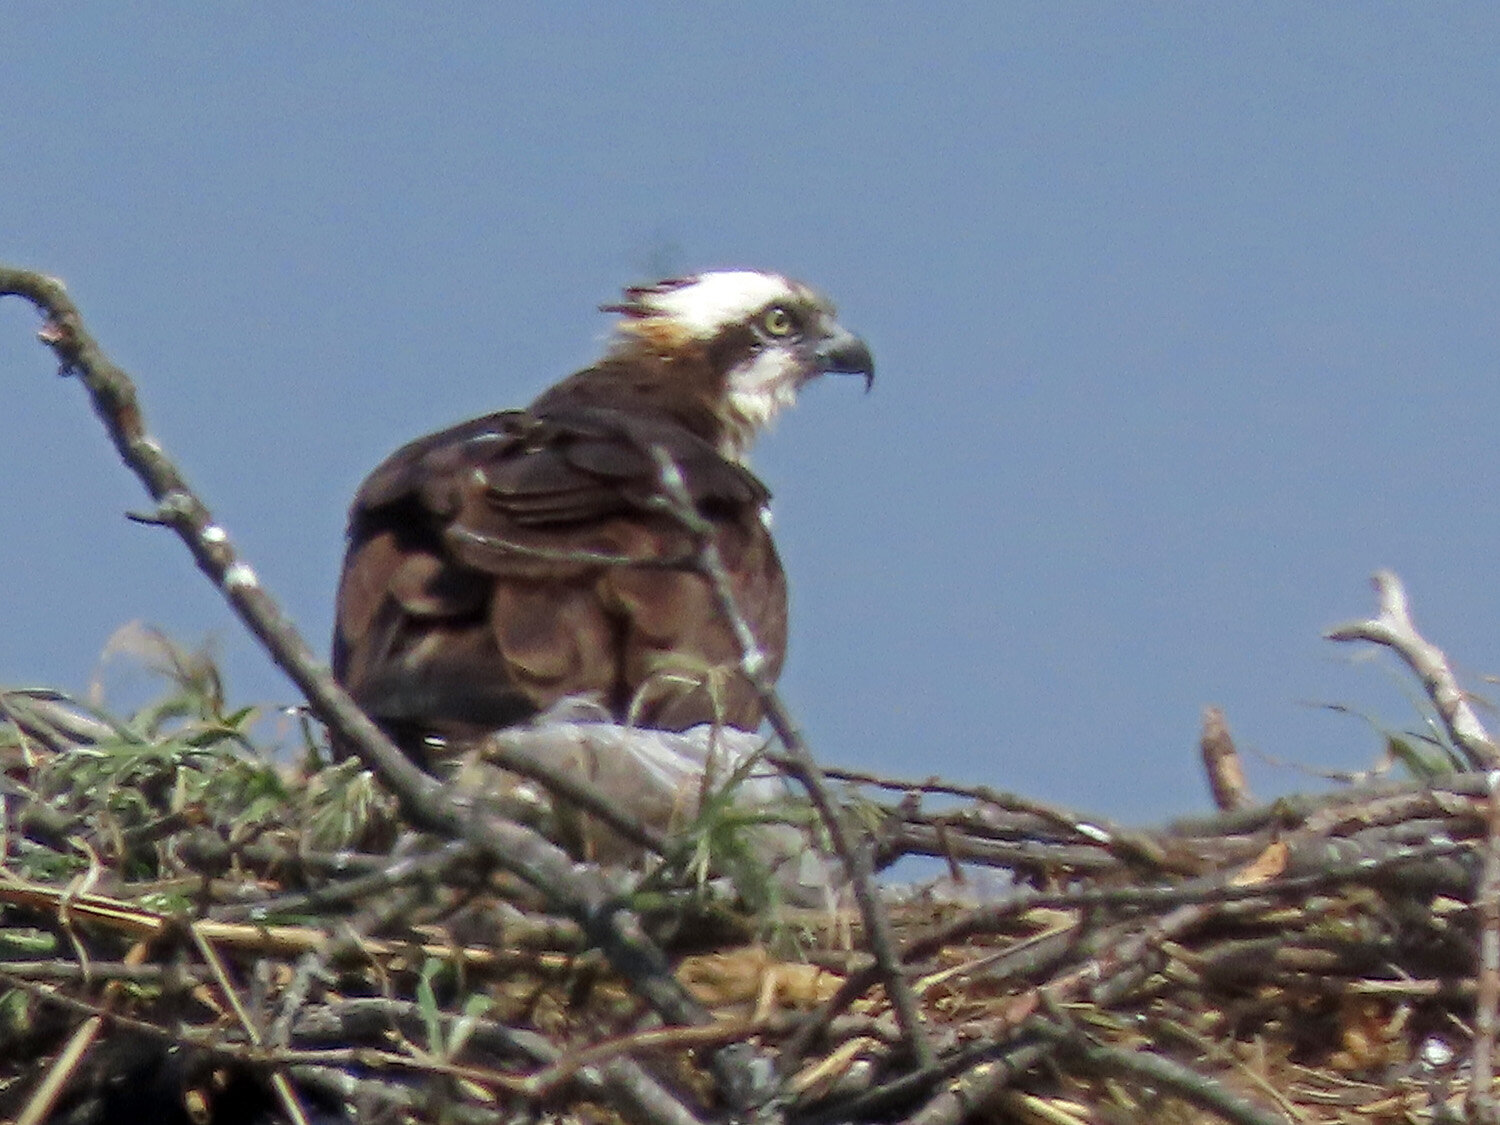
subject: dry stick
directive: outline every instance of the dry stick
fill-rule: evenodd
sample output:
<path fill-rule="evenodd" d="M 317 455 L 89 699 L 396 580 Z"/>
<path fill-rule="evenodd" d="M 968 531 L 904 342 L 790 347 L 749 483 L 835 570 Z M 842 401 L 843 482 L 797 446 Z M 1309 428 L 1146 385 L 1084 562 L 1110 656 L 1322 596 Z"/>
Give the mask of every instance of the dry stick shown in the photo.
<path fill-rule="evenodd" d="M 272 1047 L 285 1047 L 290 1042 L 293 1022 L 300 1011 L 306 1007 L 314 983 L 318 978 L 327 979 L 328 967 L 327 951 L 305 953 L 297 959 L 291 980 L 285 985 L 275 1017 L 271 1022 L 265 1038 L 266 1044 Z"/>
<path fill-rule="evenodd" d="M 516 1098 L 532 1101 L 546 1098 L 553 1090 L 537 1085 L 537 1076 L 518 1077 L 485 1065 L 465 1065 L 418 1052 L 404 1053 L 380 1047 L 348 1047 L 303 1049 L 236 1046 L 223 1048 L 224 1055 L 251 1063 L 285 1066 L 295 1072 L 304 1066 L 334 1065 L 360 1069 L 373 1074 L 386 1072 L 422 1076 L 447 1077 L 506 1092 Z M 642 1046 L 684 1046 L 718 1043 L 732 1037 L 743 1025 L 728 1028 L 712 1027 L 662 1029 L 641 1034 Z M 570 1069 L 564 1062 L 558 1081 L 575 1081 L 593 1091 L 613 1084 L 614 1068 L 626 1058 L 621 1054 L 598 1063 Z M 702 1125 L 693 1115 L 668 1110 L 661 1116 L 671 1125 Z M 350 1087 L 356 1096 L 367 1077 L 363 1076 Z M 551 1070 L 539 1072 L 545 1078 Z"/>
<path fill-rule="evenodd" d="M 162 987 L 180 983 L 202 984 L 211 976 L 206 969 L 177 965 L 148 964 L 132 965 L 122 961 L 92 961 L 87 967 L 69 962 L 49 959 L 29 961 L 0 961 L 0 974 L 35 982 L 90 983 L 98 981 L 117 981 Z"/>
<path fill-rule="evenodd" d="M 133 1031 L 167 1045 L 188 1046 L 227 1056 L 239 1057 L 234 1048 L 226 1043 L 222 1033 L 211 1028 L 191 1028 L 179 1026 L 175 1030 L 112 1010 L 103 1001 L 97 1002 L 79 999 L 60 989 L 23 976 L 15 976 L 0 968 L 0 983 L 34 998 L 41 1004 L 52 1005 L 88 1018 L 97 1017 L 102 1021 L 106 1019 L 111 1027 Z"/>
<path fill-rule="evenodd" d="M 302 1085 L 319 1090 L 340 1102 L 356 1106 L 359 1112 L 375 1118 L 408 1121 L 428 1120 L 432 1111 L 431 1100 L 422 1091 L 407 1083 L 381 1080 L 365 1075 L 356 1078 L 341 1066 L 298 1064 L 291 1069 Z M 443 1120 L 449 1125 L 497 1125 L 515 1117 L 496 1111 L 448 1101 L 442 1108 Z M 397 1116 L 391 1110 L 403 1111 Z"/>
<path fill-rule="evenodd" d="M 998 1059 L 988 1059 L 962 1071 L 943 1092 L 907 1119 L 901 1125 L 949 1125 L 973 1118 L 992 1108 L 996 1097 L 1014 1078 L 1056 1050 L 1063 1050 L 1091 1069 L 1104 1074 L 1121 1074 L 1137 1077 L 1236 1125 L 1288 1125 L 1287 1118 L 1260 1108 L 1235 1095 L 1214 1080 L 1168 1058 L 1146 1051 L 1113 1048 L 1088 1040 L 1077 1041 L 1065 1039 L 1066 1032 L 1046 1021 L 1036 1020 L 1033 1027 L 1049 1041 L 1014 1048 Z"/>
<path fill-rule="evenodd" d="M 1475 1033 L 1472 1055 L 1472 1079 L 1466 1100 L 1471 1121 L 1496 1121 L 1497 1115 L 1493 1087 L 1493 1063 L 1498 1009 L 1500 1005 L 1500 790 L 1500 771 L 1492 771 L 1489 776 L 1488 832 L 1475 904 L 1479 923 L 1479 950 L 1475 1015 Z"/>
<path fill-rule="evenodd" d="M 295 1030 L 298 1036 L 311 1032 L 315 1038 L 326 1038 L 335 1032 L 343 1041 L 368 1035 L 371 1029 L 383 1037 L 392 1027 L 398 1030 L 409 1024 L 425 1028 L 428 1017 L 415 1002 L 358 999 L 324 1007 L 299 1017 Z M 651 1105 L 653 1117 L 671 1125 L 692 1125 L 697 1120 L 663 1098 L 663 1088 L 654 1085 L 644 1086 L 637 1079 L 643 1072 L 629 1059 L 610 1057 L 595 1065 L 580 1061 L 570 1072 L 571 1080 L 596 1096 L 607 1093 L 617 1086 L 624 1088 L 619 1096 L 628 1101 L 643 1101 Z M 489 1043 L 492 1049 L 521 1056 L 544 1068 L 539 1075 L 560 1063 L 564 1053 L 539 1033 L 514 1028 L 495 1020 L 480 1018 L 466 1021 L 471 1030 L 469 1044 Z M 442 1011 L 436 1017 L 442 1021 L 445 1033 L 462 1018 Z M 537 1074 L 513 1084 L 524 1091 L 536 1084 Z M 296 1064 L 293 1071 L 300 1074 L 306 1067 Z M 713 1032 L 713 1027 L 701 1031 Z"/>
<path fill-rule="evenodd" d="M 527 1079 L 515 1084 L 504 1075 L 430 1063 L 412 1063 L 404 1057 L 376 1051 L 334 1052 L 282 1052 L 292 1072 L 300 1079 L 355 1104 L 373 1099 L 409 1111 L 402 1120 L 428 1120 L 433 1112 L 428 1100 L 409 1084 L 386 1081 L 368 1074 L 356 1078 L 345 1069 L 354 1063 L 375 1071 L 383 1063 L 394 1069 L 403 1064 L 422 1073 L 445 1074 L 499 1087 L 516 1097 L 531 1099 Z M 582 1067 L 568 1077 L 590 1093 L 637 1100 L 648 1106 L 652 1115 L 667 1125 L 702 1125 L 699 1119 L 689 1114 L 659 1086 L 643 1090 L 628 1076 L 642 1073 L 637 1066 L 621 1067 L 622 1059 L 613 1059 L 600 1065 Z M 541 1119 L 539 1111 L 521 1115 L 513 1106 L 505 1110 L 488 1110 L 469 1104 L 449 1102 L 442 1106 L 443 1117 L 459 1125 Z M 716 1029 L 678 1029 L 679 1034 L 708 1039 Z M 326 1061 L 341 1065 L 319 1065 Z"/>
<path fill-rule="evenodd" d="M 1126 1049 L 1108 1046 L 1050 1021 L 1037 1020 L 1033 1026 L 1043 1034 L 1058 1039 L 1060 1053 L 1074 1058 L 1088 1069 L 1106 1075 L 1123 1075 L 1136 1078 L 1151 1086 L 1169 1091 L 1176 1097 L 1236 1125 L 1288 1125 L 1287 1117 L 1255 1105 L 1230 1091 L 1217 1081 L 1167 1057 L 1148 1050 Z"/>
<path fill-rule="evenodd" d="M 1229 886 L 1220 879 L 1199 881 L 1197 885 L 1132 888 L 1085 888 L 1051 891 L 1022 887 L 1001 900 L 973 909 L 907 946 L 902 959 L 912 963 L 926 960 L 949 946 L 998 928 L 1034 908 L 1063 910 L 1107 906 L 1142 912 L 1153 909 L 1241 903 L 1250 906 L 1260 906 L 1351 878 L 1371 879 L 1380 868 L 1363 860 L 1327 873 L 1273 881 L 1253 886 Z M 869 968 L 852 972 L 829 1000 L 799 1027 L 783 1046 L 780 1064 L 784 1069 L 803 1059 L 814 1041 L 851 1002 L 876 982 L 875 969 Z M 1461 844 L 1444 845 L 1442 855 L 1460 850 Z"/>
<path fill-rule="evenodd" d="M 1449 736 L 1474 769 L 1492 769 L 1500 766 L 1500 753 L 1470 706 L 1443 652 L 1420 635 L 1416 629 L 1410 611 L 1407 595 L 1398 576 L 1390 570 L 1380 570 L 1370 579 L 1378 597 L 1379 613 L 1376 618 L 1340 625 L 1323 633 L 1326 639 L 1337 641 L 1361 640 L 1389 647 L 1408 665 L 1421 681 Z"/>
<path fill-rule="evenodd" d="M 475 861 L 475 851 L 467 842 L 450 840 L 432 852 L 413 856 L 400 857 L 378 870 L 332 883 L 319 884 L 306 891 L 295 892 L 246 903 L 234 903 L 210 908 L 209 915 L 214 921 L 227 922 L 247 920 L 264 921 L 275 916 L 324 909 L 341 904 L 375 900 L 388 892 L 414 882 L 436 882 L 451 868 L 471 869 Z"/>
<path fill-rule="evenodd" d="M 1269 829 L 1280 832 L 1316 824 L 1330 826 L 1344 822 L 1366 822 L 1381 805 L 1394 806 L 1394 810 L 1381 813 L 1382 822 L 1392 823 L 1419 815 L 1446 815 L 1448 798 L 1487 800 L 1488 784 L 1484 773 L 1466 772 L 1417 781 L 1383 781 L 1354 785 L 1330 792 L 1291 794 L 1265 805 L 1212 816 L 1180 818 L 1155 831 L 1156 836 L 1190 844 L 1195 841 L 1231 838 L 1248 840 Z"/>
<path fill-rule="evenodd" d="M 1008 1086 L 1012 1080 L 1045 1058 L 1052 1048 L 1048 1043 L 1026 1043 L 1008 1050 L 999 1058 L 991 1058 L 960 1070 L 946 1088 L 900 1125 L 945 1125 L 977 1118 L 993 1100 L 996 1092 Z"/>
<path fill-rule="evenodd" d="M 899 822 L 883 831 L 878 852 L 881 862 L 892 862 L 906 855 L 934 856 L 953 864 L 999 867 L 1016 871 L 1049 871 L 1065 868 L 1075 872 L 1099 875 L 1121 869 L 1122 860 L 1100 845 L 1065 844 L 1043 839 L 997 839 L 939 815 L 927 821 L 899 820 L 902 810 L 894 809 L 888 815 Z"/>
<path fill-rule="evenodd" d="M 497 863 L 538 888 L 562 912 L 574 918 L 620 974 L 668 1022 L 690 1026 L 708 1023 L 711 1016 L 673 977 L 666 958 L 641 930 L 638 920 L 621 913 L 607 885 L 577 869 L 565 852 L 525 827 L 484 814 L 413 764 L 343 691 L 239 554 L 158 442 L 147 433 L 133 382 L 98 346 L 62 283 L 37 272 L 0 266 L 0 296 L 20 296 L 35 306 L 47 319 L 38 337 L 58 355 L 64 373 L 77 373 L 120 456 L 159 505 L 158 517 L 181 537 L 197 563 L 279 667 L 302 690 L 315 714 L 396 794 L 414 820 L 434 830 L 468 839 Z M 743 1053 L 726 1050 L 715 1055 L 715 1071 L 731 1104 L 760 1097 L 762 1083 Z"/>
<path fill-rule="evenodd" d="M 653 1050 L 714 1045 L 729 1041 L 743 1041 L 766 1030 L 768 1024 L 763 1020 L 739 1020 L 717 1023 L 713 1026 L 690 1028 L 655 1028 L 633 1032 L 564 1054 L 556 1062 L 518 1083 L 519 1088 L 530 1097 L 539 1100 L 546 1099 L 584 1068 L 603 1064 L 636 1051 L 648 1052 Z"/>
<path fill-rule="evenodd" d="M 827 778 L 892 790 L 966 798 L 981 804 L 991 805 L 1005 812 L 1028 814 L 1099 844 L 1108 844 L 1116 837 L 1130 835 L 1129 831 L 1101 817 L 1084 815 L 1064 807 L 1001 791 L 982 785 L 960 785 L 936 777 L 919 780 L 898 778 L 844 767 L 824 767 L 823 774 Z M 779 756 L 772 755 L 767 758 L 775 763 Z"/>
<path fill-rule="evenodd" d="M 1169 867 L 1168 858 L 1159 839 L 1151 833 L 1123 827 L 1101 817 L 1082 814 L 1058 805 L 1042 802 L 980 785 L 960 785 L 934 778 L 919 780 L 903 779 L 840 767 L 824 767 L 823 772 L 825 778 L 909 793 L 931 794 L 967 798 L 981 805 L 992 806 L 1002 812 L 1030 816 L 1061 829 L 1071 837 L 1079 837 L 1114 860 L 1139 863 L 1154 867 Z M 1053 840 L 1041 838 L 1039 829 L 1028 828 L 1021 833 L 1028 840 L 1040 842 L 1052 854 Z M 1004 860 L 964 855 L 956 858 L 981 862 L 1008 862 Z M 766 757 L 773 765 L 784 765 L 784 756 L 773 754 Z"/>
<path fill-rule="evenodd" d="M 1200 740 L 1200 750 L 1215 804 L 1222 811 L 1241 809 L 1257 803 L 1247 785 L 1239 753 L 1230 733 L 1223 711 L 1214 705 L 1204 708 Z"/>
<path fill-rule="evenodd" d="M 1362 847 L 1351 841 L 1348 855 L 1328 855 L 1315 840 L 1303 848 L 1294 840 L 1288 863 L 1297 873 L 1252 885 L 1230 885 L 1228 870 L 1180 883 L 1151 886 L 1111 887 L 1086 886 L 1055 891 L 1020 888 L 998 901 L 979 906 L 910 943 L 901 955 L 904 962 L 917 963 L 968 937 L 986 932 L 1031 909 L 1074 909 L 1103 906 L 1139 912 L 1192 904 L 1226 903 L 1284 897 L 1347 881 L 1377 882 L 1389 869 L 1442 858 L 1466 851 L 1468 845 L 1451 839 L 1440 840 L 1424 834 L 1416 844 L 1372 842 Z M 780 1064 L 784 1072 L 801 1060 L 829 1023 L 878 979 L 872 967 L 851 973 L 837 991 L 783 1046 Z M 1431 783 L 1396 785 L 1386 784 L 1377 789 L 1380 796 L 1396 794 L 1429 807 L 1437 795 Z M 1359 802 L 1341 817 L 1356 823 L 1367 823 L 1367 802 Z M 1445 785 L 1467 793 L 1478 779 L 1471 776 Z M 1328 798 L 1316 803 L 1309 798 L 1303 816 L 1330 802 Z M 1215 836 L 1215 821 L 1198 826 L 1201 835 Z M 1259 853 L 1264 843 L 1246 841 L 1249 856 Z M 1407 809 L 1399 819 L 1406 824 L 1415 814 Z M 1151 834 L 1136 832 L 1143 840 Z M 1342 804 L 1342 794 L 1332 798 Z"/>
<path fill-rule="evenodd" d="M 230 980 L 224 965 L 213 946 L 197 926 L 190 924 L 189 928 L 195 945 L 214 978 L 251 1045 L 258 1048 L 264 1045 L 259 1027 L 243 1004 L 234 985 Z M 308 1125 L 307 1117 L 288 1078 L 284 1068 L 278 1067 L 270 1074 L 270 1083 L 284 1111 L 293 1125 Z"/>
<path fill-rule="evenodd" d="M 34 1090 L 27 1104 L 16 1121 L 16 1125 L 39 1125 L 49 1119 L 57 1101 L 104 1026 L 104 1016 L 96 1014 L 89 1017 L 76 1029 L 66 1045 L 53 1061 L 41 1083 Z"/>
<path fill-rule="evenodd" d="M 103 1029 L 106 1015 L 112 1010 L 121 993 L 120 982 L 110 981 L 105 986 L 101 1002 L 75 1031 L 64 1048 L 53 1062 L 16 1121 L 16 1125 L 37 1125 L 49 1119 L 51 1112 L 73 1074 Z M 138 966 L 144 963 L 150 951 L 150 942 L 142 941 L 134 945 L 126 955 L 125 965 Z"/>
<path fill-rule="evenodd" d="M 828 832 L 835 849 L 845 865 L 883 983 L 908 1046 L 921 1069 L 934 1065 L 937 1056 L 923 1029 L 915 996 L 902 971 L 889 919 L 874 887 L 870 852 L 851 839 L 821 769 L 775 689 L 761 646 L 741 611 L 709 523 L 697 511 L 678 468 L 664 448 L 652 446 L 669 512 L 696 540 L 698 568 L 711 585 L 720 612 L 733 631 L 740 654 L 740 668 L 761 699 L 770 724 L 787 752 L 784 767 L 806 790 Z"/>
<path fill-rule="evenodd" d="M 353 920 L 343 922 L 338 940 L 331 940 L 322 948 L 307 951 L 298 958 L 292 977 L 281 987 L 279 1009 L 269 1028 L 264 1045 L 282 1047 L 290 1042 L 293 1021 L 306 1004 L 315 980 L 326 979 L 331 961 L 335 956 L 358 949 L 368 957 L 370 951 L 365 943 L 369 934 L 412 910 L 417 900 L 430 897 L 430 880 L 418 879 L 421 885 L 413 887 L 398 882 L 382 889 L 382 893 L 370 895 L 369 901 L 380 905 L 360 911 Z M 450 841 L 441 851 L 462 853 L 469 850 L 461 841 Z M 391 889 L 398 889 L 400 894 L 391 895 Z"/>
<path fill-rule="evenodd" d="M 1143 1033 L 1151 1035 L 1153 1043 L 1174 1039 L 1196 1050 L 1208 1064 L 1219 1062 L 1228 1067 L 1244 1081 L 1264 1095 L 1286 1116 L 1306 1125 L 1310 1125 L 1311 1119 L 1298 1108 L 1287 1091 L 1282 1090 L 1256 1062 L 1254 1055 L 1247 1057 L 1229 1045 L 1214 1041 L 1212 1037 L 1192 1027 L 1172 1013 L 1172 1001 L 1163 996 L 1167 1008 L 1163 1013 L 1146 1016 L 1140 1026 Z M 1317 983 L 1329 983 L 1331 995 L 1343 995 L 1342 991 L 1333 990 L 1355 986 L 1341 982 L 1335 987 L 1332 980 L 1324 978 Z M 1182 1011 L 1180 1000 L 1176 1011 Z"/>

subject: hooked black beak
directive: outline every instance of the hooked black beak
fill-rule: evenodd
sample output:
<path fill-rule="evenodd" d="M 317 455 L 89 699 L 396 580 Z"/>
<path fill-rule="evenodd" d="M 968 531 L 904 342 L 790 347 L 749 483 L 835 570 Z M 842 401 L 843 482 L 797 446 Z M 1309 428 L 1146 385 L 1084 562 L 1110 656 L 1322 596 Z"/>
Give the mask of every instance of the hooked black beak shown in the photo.
<path fill-rule="evenodd" d="M 816 348 L 814 354 L 819 370 L 825 373 L 855 374 L 864 376 L 866 392 L 870 391 L 874 378 L 874 361 L 870 350 L 863 340 L 836 324 L 830 324 L 825 335 Z"/>

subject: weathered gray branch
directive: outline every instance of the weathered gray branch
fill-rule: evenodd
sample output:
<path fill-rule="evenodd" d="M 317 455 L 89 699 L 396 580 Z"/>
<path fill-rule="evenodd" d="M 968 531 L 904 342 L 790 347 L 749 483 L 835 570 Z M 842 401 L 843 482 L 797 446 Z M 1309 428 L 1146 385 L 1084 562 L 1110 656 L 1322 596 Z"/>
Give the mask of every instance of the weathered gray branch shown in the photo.
<path fill-rule="evenodd" d="M 1391 570 L 1380 570 L 1371 579 L 1378 596 L 1379 613 L 1376 618 L 1343 624 L 1325 632 L 1326 639 L 1343 642 L 1361 640 L 1389 647 L 1406 663 L 1419 678 L 1453 743 L 1475 769 L 1489 769 L 1500 766 L 1500 752 L 1473 711 L 1443 652 L 1419 634 L 1411 616 L 1407 596 L 1399 577 Z"/>
<path fill-rule="evenodd" d="M 1497 1030 L 1497 1013 L 1500 1009 L 1500 791 L 1500 771 L 1493 771 L 1488 775 L 1489 787 L 1487 829 L 1480 879 L 1475 901 L 1478 923 L 1478 951 L 1476 976 L 1475 1035 L 1472 1051 L 1473 1080 L 1469 1090 L 1467 1106 L 1472 1121 L 1493 1121 L 1499 1117 L 1493 1089 L 1494 1053 Z"/>
<path fill-rule="evenodd" d="M 38 337 L 54 351 L 66 374 L 75 374 L 87 389 L 93 406 L 121 457 L 159 506 L 155 518 L 178 533 L 196 562 L 277 664 L 304 693 L 315 715 L 394 791 L 413 820 L 435 831 L 467 839 L 501 868 L 510 870 L 540 890 L 559 911 L 573 917 L 621 975 L 668 1022 L 685 1025 L 707 1024 L 711 1017 L 674 978 L 664 955 L 642 932 L 637 919 L 620 909 L 610 888 L 592 872 L 576 866 L 562 850 L 525 827 L 485 814 L 418 769 L 354 703 L 308 646 L 156 439 L 148 433 L 133 380 L 102 351 L 61 282 L 36 272 L 0 265 L 0 296 L 21 296 L 46 317 Z M 744 1051 L 722 1050 L 716 1072 L 731 1103 L 764 1097 L 763 1083 L 750 1075 L 766 1068 L 745 1065 Z M 645 1106 L 635 1108 L 649 1118 Z"/>
<path fill-rule="evenodd" d="M 740 652 L 740 668 L 762 700 L 767 718 L 787 753 L 780 764 L 807 792 L 847 872 L 881 979 L 903 1032 L 919 1065 L 925 1068 L 935 1063 L 935 1052 L 923 1028 L 919 1005 L 904 975 L 888 915 L 875 890 L 871 850 L 851 838 L 822 771 L 776 690 L 758 641 L 738 605 L 731 582 L 707 522 L 697 512 L 679 470 L 664 449 L 653 448 L 669 512 L 695 537 L 699 569 L 712 587 L 720 612 L 733 630 Z"/>

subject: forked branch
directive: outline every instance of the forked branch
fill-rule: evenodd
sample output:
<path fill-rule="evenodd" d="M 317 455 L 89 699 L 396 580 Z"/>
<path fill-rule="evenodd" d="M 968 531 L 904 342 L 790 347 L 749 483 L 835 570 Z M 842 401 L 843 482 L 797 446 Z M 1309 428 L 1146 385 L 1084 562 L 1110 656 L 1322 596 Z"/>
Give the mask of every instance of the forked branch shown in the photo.
<path fill-rule="evenodd" d="M 1326 639 L 1337 641 L 1365 641 L 1385 646 L 1393 650 L 1419 678 L 1453 744 L 1474 769 L 1493 769 L 1500 765 L 1500 752 L 1471 707 L 1443 651 L 1425 639 L 1416 629 L 1410 611 L 1406 592 L 1398 576 L 1390 570 L 1379 570 L 1370 579 L 1377 593 L 1379 612 L 1375 618 L 1343 624 L 1325 632 Z"/>

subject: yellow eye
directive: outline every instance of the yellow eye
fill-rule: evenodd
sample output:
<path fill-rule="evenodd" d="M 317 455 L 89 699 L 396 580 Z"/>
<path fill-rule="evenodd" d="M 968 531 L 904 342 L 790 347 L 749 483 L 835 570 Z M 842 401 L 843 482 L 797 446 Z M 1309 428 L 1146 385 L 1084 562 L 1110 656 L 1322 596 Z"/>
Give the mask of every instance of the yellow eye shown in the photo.
<path fill-rule="evenodd" d="M 767 334 L 774 337 L 783 337 L 791 335 L 798 329 L 798 323 L 796 317 L 786 308 L 778 305 L 770 307 L 762 316 L 762 327 Z"/>

